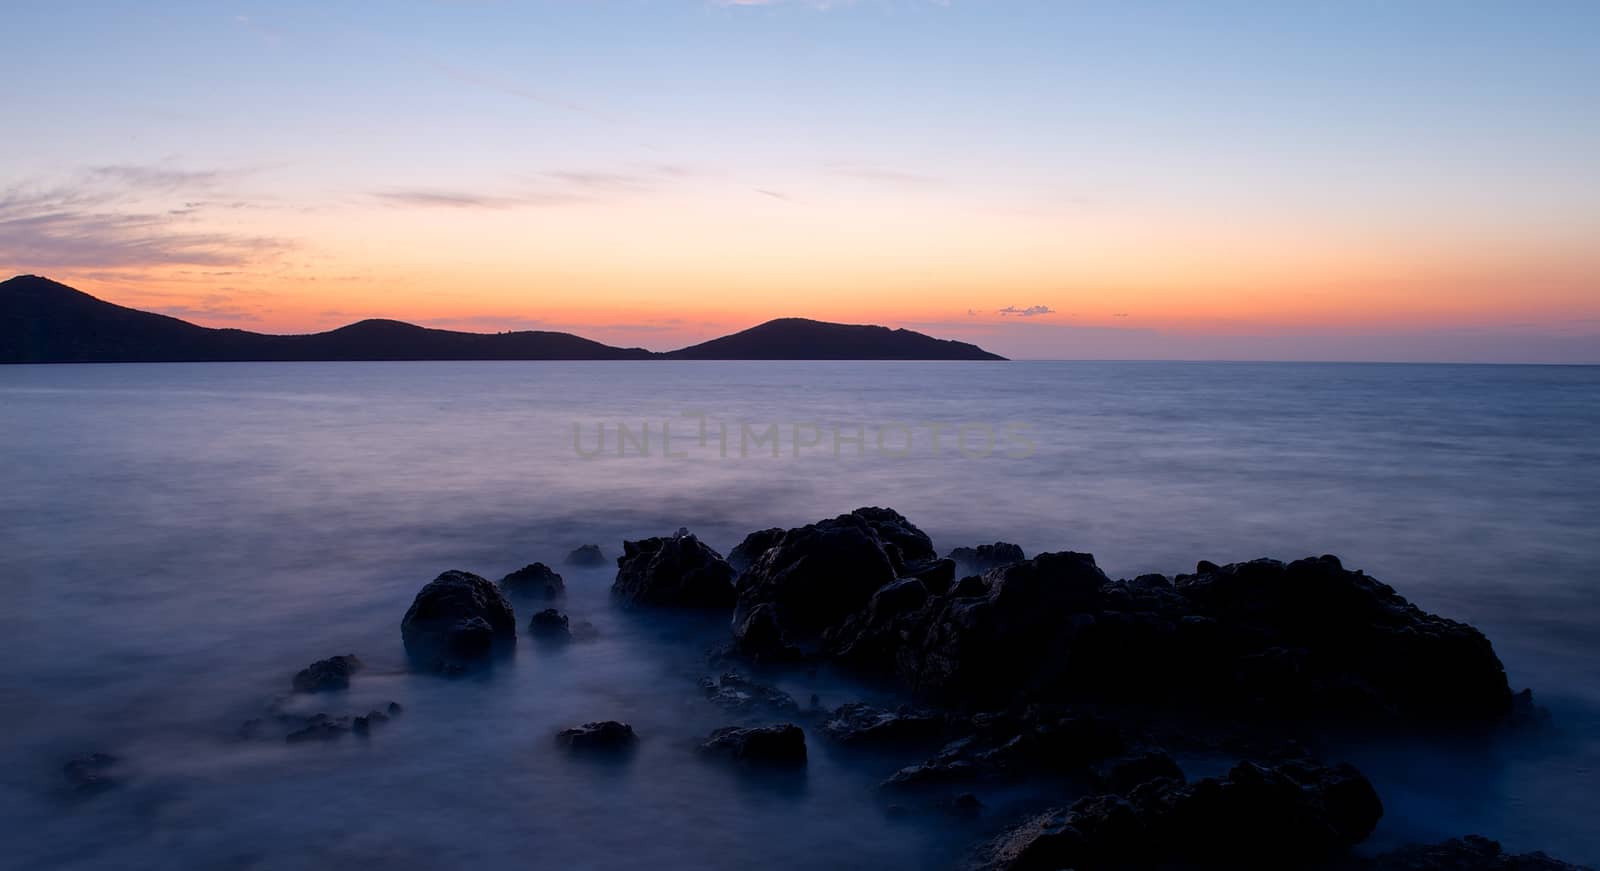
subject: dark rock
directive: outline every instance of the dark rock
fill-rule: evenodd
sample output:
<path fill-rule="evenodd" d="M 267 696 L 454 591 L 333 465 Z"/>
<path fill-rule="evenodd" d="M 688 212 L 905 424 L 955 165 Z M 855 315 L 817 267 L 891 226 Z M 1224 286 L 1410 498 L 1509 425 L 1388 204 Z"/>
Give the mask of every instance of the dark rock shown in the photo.
<path fill-rule="evenodd" d="M 806 761 L 804 732 L 794 723 L 761 727 L 725 727 L 712 732 L 701 746 L 701 751 L 708 755 L 723 757 L 748 765 L 783 767 L 804 765 Z"/>
<path fill-rule="evenodd" d="M 901 578 L 918 580 L 933 594 L 942 595 L 952 587 L 956 579 L 957 565 L 952 559 L 938 559 L 925 562 L 906 565 L 900 572 Z"/>
<path fill-rule="evenodd" d="M 404 710 L 403 706 L 398 702 L 390 701 L 386 707 L 386 712 L 391 718 L 400 715 Z"/>
<path fill-rule="evenodd" d="M 118 757 L 108 754 L 96 752 L 73 759 L 64 764 L 62 769 L 63 775 L 72 790 L 81 795 L 90 795 L 100 793 L 121 784 L 122 780 L 116 773 L 122 763 Z"/>
<path fill-rule="evenodd" d="M 1035 707 L 1017 713 L 979 714 L 967 724 L 968 734 L 949 743 L 937 754 L 925 762 L 899 770 L 882 784 L 885 789 L 900 790 L 983 781 L 1012 782 L 1043 776 L 1086 778 L 1094 777 L 1093 765 L 1129 754 L 1144 745 L 1144 739 L 1109 720 L 1089 714 L 1070 713 Z"/>
<path fill-rule="evenodd" d="M 933 561 L 938 559 L 930 538 L 907 519 L 891 508 L 863 507 L 855 510 L 850 514 L 865 521 L 883 544 L 898 570 L 905 565 Z"/>
<path fill-rule="evenodd" d="M 1339 855 L 1369 835 L 1382 815 L 1382 805 L 1367 779 L 1349 765 L 1327 768 L 1302 761 L 1267 767 L 1247 762 L 1235 767 L 1226 778 L 1212 778 L 1188 784 L 1175 779 L 1156 779 L 1136 788 L 1129 796 L 1101 795 L 1083 799 L 1067 809 L 1047 812 L 1004 834 L 992 844 L 981 866 L 994 869 L 1092 869 L 1163 866 L 1304 867 Z"/>
<path fill-rule="evenodd" d="M 1368 871 L 1588 871 L 1588 869 L 1552 858 L 1541 852 L 1522 854 L 1507 854 L 1498 842 L 1474 835 L 1434 844 L 1409 846 L 1377 856 L 1360 863 L 1353 863 L 1348 867 Z"/>
<path fill-rule="evenodd" d="M 582 567 L 597 567 L 606 565 L 607 561 L 600 546 L 596 544 L 587 544 L 579 547 L 570 552 L 565 561 L 567 565 Z"/>
<path fill-rule="evenodd" d="M 353 654 L 347 654 L 317 661 L 297 673 L 293 678 L 292 685 L 295 692 L 310 693 L 347 689 L 349 685 L 351 676 L 363 668 L 361 661 Z"/>
<path fill-rule="evenodd" d="M 402 621 L 402 633 L 408 655 L 417 666 L 430 670 L 452 672 L 484 662 L 492 652 L 515 645 L 516 623 L 512 606 L 493 583 L 477 575 L 460 571 L 447 571 L 424 587 L 418 594 Z"/>
<path fill-rule="evenodd" d="M 734 579 L 737 574 L 718 553 L 684 530 L 680 534 L 666 538 L 654 538 L 624 542 L 624 554 L 618 560 L 618 572 L 611 592 L 626 605 L 714 609 L 730 607 L 735 599 Z"/>
<path fill-rule="evenodd" d="M 572 639 L 572 632 L 569 626 L 569 618 L 557 610 L 552 608 L 535 613 L 531 619 L 528 629 L 531 636 L 542 640 L 553 641 L 563 641 Z"/>
<path fill-rule="evenodd" d="M 367 714 L 354 717 L 351 722 L 351 730 L 358 735 L 368 735 L 372 727 L 385 723 L 390 720 L 390 715 L 384 711 L 372 710 Z"/>
<path fill-rule="evenodd" d="M 805 657 L 804 652 L 796 645 L 790 643 L 778 623 L 776 607 L 769 603 L 759 603 L 740 616 L 736 615 L 733 630 L 735 639 L 733 648 L 736 653 L 757 663 L 772 664 L 798 662 Z"/>
<path fill-rule="evenodd" d="M 592 640 L 599 637 L 599 631 L 593 623 L 587 620 L 581 620 L 571 625 L 571 632 L 574 640 L 583 641 Z"/>
<path fill-rule="evenodd" d="M 1514 706 L 1503 668 L 1484 636 L 1469 626 L 1422 612 L 1386 586 L 1359 572 L 1346 571 L 1333 556 L 1283 563 L 1267 560 L 1224 566 L 1203 574 L 1110 581 L 1087 554 L 1049 553 L 960 581 L 948 596 L 932 595 L 922 607 L 908 607 L 914 598 L 895 589 L 895 609 L 869 598 L 829 634 L 824 651 L 852 669 L 896 675 L 907 687 L 931 697 L 972 703 L 1122 701 L 1236 709 L 1241 705 L 1292 714 L 1486 722 L 1507 718 Z"/>
<path fill-rule="evenodd" d="M 743 572 L 756 562 L 766 551 L 777 544 L 783 537 L 785 530 L 778 528 L 770 528 L 750 533 L 728 554 L 727 561 L 737 572 Z"/>
<path fill-rule="evenodd" d="M 947 717 L 936 712 L 904 706 L 894 710 L 884 709 L 861 703 L 852 703 L 841 706 L 830 714 L 820 727 L 823 734 L 842 745 L 864 747 L 911 747 L 938 742 L 948 733 Z"/>
<path fill-rule="evenodd" d="M 1147 749 L 1129 755 L 1106 760 L 1092 767 L 1093 776 L 1100 786 L 1111 792 L 1125 794 L 1144 783 L 1161 778 L 1170 778 L 1181 782 L 1186 779 L 1182 769 L 1171 756 L 1162 750 Z"/>
<path fill-rule="evenodd" d="M 509 594 L 552 600 L 565 596 L 565 588 L 563 578 L 542 562 L 535 562 L 505 576 L 500 582 L 500 587 Z"/>
<path fill-rule="evenodd" d="M 556 737 L 559 744 L 575 751 L 618 751 L 632 748 L 637 743 L 637 736 L 630 725 L 616 721 L 596 721 L 560 731 Z"/>
<path fill-rule="evenodd" d="M 1004 542 L 996 542 L 975 547 L 958 547 L 950 552 L 949 558 L 955 562 L 959 570 L 966 574 L 981 574 L 987 571 L 1020 562 L 1026 559 L 1020 546 Z"/>
<path fill-rule="evenodd" d="M 734 619 L 735 640 L 740 648 L 755 646 L 745 637 L 752 628 L 763 633 L 762 649 L 781 649 L 818 640 L 825 631 L 866 606 L 875 591 L 896 579 L 895 566 L 873 527 L 859 515 L 851 514 L 788 531 L 739 577 L 738 606 Z M 764 604 L 770 611 L 760 622 L 752 622 L 753 611 Z M 775 631 L 777 638 L 766 637 Z"/>
<path fill-rule="evenodd" d="M 290 743 L 302 743 L 310 741 L 327 741 L 341 738 L 354 728 L 350 717 L 333 717 L 319 713 L 304 719 L 302 725 L 285 735 L 285 742 Z"/>
<path fill-rule="evenodd" d="M 780 690 L 753 682 L 735 672 L 727 672 L 714 682 L 710 677 L 702 679 L 700 684 L 707 700 L 728 712 L 747 715 L 760 713 L 767 714 L 792 715 L 799 711 L 799 706 L 792 696 Z"/>

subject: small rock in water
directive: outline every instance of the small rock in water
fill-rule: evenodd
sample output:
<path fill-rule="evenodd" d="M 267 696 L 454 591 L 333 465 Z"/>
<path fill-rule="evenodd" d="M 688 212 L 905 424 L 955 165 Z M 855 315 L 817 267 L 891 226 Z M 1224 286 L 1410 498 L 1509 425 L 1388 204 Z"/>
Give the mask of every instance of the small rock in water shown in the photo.
<path fill-rule="evenodd" d="M 112 755 L 96 752 L 70 760 L 62 767 L 63 775 L 72 789 L 77 793 L 83 795 L 97 794 L 120 784 L 122 780 L 115 775 L 115 770 L 120 766 L 120 759 Z"/>
<path fill-rule="evenodd" d="M 721 757 L 747 765 L 788 767 L 805 765 L 807 757 L 803 731 L 793 723 L 761 727 L 725 727 L 712 732 L 701 746 L 701 751 L 707 755 Z"/>
<path fill-rule="evenodd" d="M 347 717 L 332 717 L 319 713 L 307 718 L 303 726 L 285 735 L 285 743 L 300 743 L 316 740 L 325 741 L 341 738 L 352 729 L 351 719 Z"/>
<path fill-rule="evenodd" d="M 353 654 L 346 654 L 317 661 L 300 671 L 293 677 L 292 685 L 295 692 L 312 693 L 348 689 L 350 682 L 350 677 L 363 668 L 362 662 Z"/>
<path fill-rule="evenodd" d="M 569 565 L 583 567 L 596 567 L 606 565 L 607 561 L 599 545 L 595 544 L 586 544 L 575 549 L 569 553 L 565 561 Z"/>
<path fill-rule="evenodd" d="M 553 641 L 563 641 L 572 639 L 572 632 L 569 626 L 569 618 L 554 608 L 542 610 L 533 615 L 528 628 L 531 635 L 542 640 Z"/>
<path fill-rule="evenodd" d="M 617 751 L 631 748 L 637 743 L 637 737 L 632 727 L 628 724 L 616 721 L 594 721 L 560 731 L 556 737 L 559 744 L 576 751 Z"/>
<path fill-rule="evenodd" d="M 446 674 L 455 674 L 486 663 L 493 652 L 510 648 L 516 641 L 516 623 L 513 608 L 496 585 L 477 575 L 460 571 L 447 571 L 425 586 L 418 594 L 402 620 L 402 635 L 408 655 L 417 667 Z"/>
<path fill-rule="evenodd" d="M 701 680 L 700 685 L 708 701 L 730 712 L 742 714 L 763 713 L 792 714 L 799 712 L 799 706 L 789 694 L 775 688 L 756 683 L 735 672 L 727 672 L 716 681 L 708 677 Z"/>
<path fill-rule="evenodd" d="M 542 562 L 535 562 L 505 576 L 500 582 L 500 588 L 510 594 L 552 600 L 565 596 L 565 585 L 562 577 Z"/>

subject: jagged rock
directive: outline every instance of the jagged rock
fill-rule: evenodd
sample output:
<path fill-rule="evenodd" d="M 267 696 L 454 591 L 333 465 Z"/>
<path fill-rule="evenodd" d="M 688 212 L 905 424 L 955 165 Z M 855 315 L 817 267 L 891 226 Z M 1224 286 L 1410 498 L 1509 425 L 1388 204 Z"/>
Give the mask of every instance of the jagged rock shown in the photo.
<path fill-rule="evenodd" d="M 559 744 L 575 751 L 617 751 L 631 748 L 637 743 L 637 737 L 632 727 L 628 724 L 616 721 L 594 721 L 560 731 L 556 737 Z"/>
<path fill-rule="evenodd" d="M 766 551 L 777 544 L 783 537 L 785 530 L 780 528 L 770 528 L 749 533 L 728 555 L 727 560 L 737 572 L 743 572 L 756 562 Z"/>
<path fill-rule="evenodd" d="M 449 673 L 484 662 L 490 654 L 514 645 L 516 637 L 516 622 L 512 606 L 493 583 L 477 575 L 460 571 L 447 571 L 424 587 L 418 594 L 402 621 L 402 633 L 408 656 L 421 668 Z"/>
<path fill-rule="evenodd" d="M 1473 835 L 1434 844 L 1408 846 L 1348 866 L 1365 871 L 1590 871 L 1586 868 L 1552 858 L 1541 852 L 1510 854 L 1505 852 L 1499 843 L 1480 836 Z"/>
<path fill-rule="evenodd" d="M 806 761 L 806 749 L 803 731 L 793 723 L 761 727 L 725 727 L 712 732 L 701 746 L 701 751 L 707 755 L 722 757 L 747 765 L 783 767 L 804 765 Z"/>
<path fill-rule="evenodd" d="M 683 529 L 679 535 L 624 542 L 624 554 L 618 560 L 618 572 L 611 591 L 620 601 L 627 605 L 714 609 L 732 606 L 735 596 L 734 583 L 735 571 L 718 553 Z"/>
<path fill-rule="evenodd" d="M 966 574 L 981 574 L 987 571 L 1024 561 L 1026 558 L 1020 546 L 1004 542 L 997 542 L 974 547 L 957 547 L 947 557 L 956 563 L 959 570 Z"/>
<path fill-rule="evenodd" d="M 885 789 L 904 790 L 983 781 L 1017 781 L 1039 776 L 1094 777 L 1093 765 L 1126 755 L 1144 746 L 1144 738 L 1102 717 L 1035 707 L 1017 713 L 1007 712 L 975 715 L 965 727 L 969 733 L 947 744 L 937 755 L 922 763 L 902 768 L 881 784 Z"/>
<path fill-rule="evenodd" d="M 748 715 L 758 713 L 788 715 L 798 713 L 799 706 L 792 696 L 780 690 L 753 682 L 735 672 L 727 672 L 715 681 L 708 677 L 701 680 L 700 685 L 708 701 L 731 713 Z"/>
<path fill-rule="evenodd" d="M 545 641 L 563 641 L 572 639 L 573 634 L 569 626 L 569 618 L 556 609 L 551 608 L 535 613 L 531 619 L 528 629 L 531 636 Z"/>
<path fill-rule="evenodd" d="M 347 654 L 316 661 L 296 674 L 291 682 L 295 692 L 310 693 L 348 689 L 351 675 L 363 669 L 361 661 L 353 654 Z"/>
<path fill-rule="evenodd" d="M 849 514 L 785 532 L 780 542 L 768 549 L 739 579 L 738 604 L 734 619 L 736 642 L 741 649 L 755 646 L 746 637 L 752 628 L 764 633 L 763 649 L 780 649 L 818 640 L 825 631 L 866 606 L 875 591 L 896 579 L 895 566 L 873 527 L 859 515 Z M 755 610 L 765 605 L 769 612 L 759 623 L 751 621 Z"/>
<path fill-rule="evenodd" d="M 71 789 L 78 794 L 86 796 L 99 793 L 120 785 L 123 779 L 116 774 L 121 765 L 121 761 L 118 757 L 105 753 L 95 752 L 71 760 L 64 764 L 62 770 L 63 775 Z"/>
<path fill-rule="evenodd" d="M 500 582 L 500 588 L 509 594 L 552 600 L 565 596 L 565 588 L 563 578 L 544 563 L 535 562 L 505 576 Z"/>
<path fill-rule="evenodd" d="M 1337 856 L 1369 835 L 1382 815 L 1382 805 L 1367 779 L 1349 765 L 1328 768 L 1305 762 L 1288 762 L 1272 767 L 1242 762 L 1224 778 L 1210 778 L 1190 784 L 1172 778 L 1149 781 L 1126 797 L 1103 795 L 1082 799 L 1067 809 L 1046 812 L 1007 832 L 990 845 L 980 867 L 1008 871 L 1067 868 L 1086 869 L 1186 866 L 1260 867 L 1304 867 Z"/>
<path fill-rule="evenodd" d="M 1303 715 L 1377 716 L 1485 722 L 1507 717 L 1513 705 L 1503 668 L 1486 639 L 1472 627 L 1422 612 L 1388 587 L 1361 573 L 1346 571 L 1333 556 L 1287 563 L 1266 560 L 1216 567 L 1171 581 L 1156 575 L 1111 582 L 1087 553 L 1046 553 L 957 583 L 949 596 L 931 595 L 921 607 L 895 584 L 893 609 L 871 598 L 830 632 L 824 652 L 856 670 L 896 675 L 909 688 L 934 698 L 976 702 L 1108 700 L 1171 703 L 1233 709 L 1243 704 Z"/>
<path fill-rule="evenodd" d="M 596 544 L 586 544 L 575 549 L 568 554 L 565 561 L 567 565 L 582 567 L 597 567 L 606 565 L 607 561 L 601 548 Z"/>
<path fill-rule="evenodd" d="M 937 712 L 905 706 L 892 710 L 876 707 L 862 703 L 849 703 L 834 710 L 820 726 L 822 733 L 842 745 L 864 747 L 911 747 L 938 742 L 948 733 L 947 717 Z"/>
<path fill-rule="evenodd" d="M 929 537 L 902 515 L 890 508 L 864 507 L 855 510 L 850 514 L 865 521 L 884 545 L 885 549 L 898 570 L 905 565 L 935 561 L 938 557 Z"/>

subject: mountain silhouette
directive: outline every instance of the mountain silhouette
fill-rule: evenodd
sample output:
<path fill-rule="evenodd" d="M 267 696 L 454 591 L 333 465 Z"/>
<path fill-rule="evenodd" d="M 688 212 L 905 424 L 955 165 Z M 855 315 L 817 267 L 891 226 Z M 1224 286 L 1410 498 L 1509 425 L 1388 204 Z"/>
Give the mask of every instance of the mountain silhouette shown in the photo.
<path fill-rule="evenodd" d="M 1005 360 L 972 344 L 934 338 L 914 331 L 877 326 L 836 324 L 800 318 L 781 318 L 723 337 L 666 354 L 668 358 L 707 360 Z"/>
<path fill-rule="evenodd" d="M 639 348 L 617 348 L 564 332 L 528 331 L 487 334 L 433 329 L 393 320 L 366 320 L 326 332 L 302 335 L 270 335 L 235 329 L 211 329 L 171 317 L 115 305 L 41 276 L 22 275 L 0 283 L 0 363 L 277 361 L 487 360 L 794 359 L 842 360 L 1001 360 L 976 346 L 883 327 L 833 324 L 796 318 L 774 320 L 745 331 L 663 355 Z"/>

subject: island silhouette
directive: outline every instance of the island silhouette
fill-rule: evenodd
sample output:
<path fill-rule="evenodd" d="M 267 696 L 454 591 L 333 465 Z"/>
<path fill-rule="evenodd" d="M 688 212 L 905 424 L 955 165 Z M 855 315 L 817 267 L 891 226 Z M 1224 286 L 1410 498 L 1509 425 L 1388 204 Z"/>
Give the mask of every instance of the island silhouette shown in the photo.
<path fill-rule="evenodd" d="M 781 318 L 720 338 L 669 352 L 611 346 L 562 331 L 518 331 L 489 334 L 433 329 L 395 320 L 369 319 L 325 332 L 300 335 L 272 335 L 236 329 L 203 327 L 177 318 L 116 305 L 42 276 L 24 275 L 0 282 L 0 363 L 509 360 L 1006 360 L 970 343 L 931 337 L 914 331 L 871 325 L 848 325 L 797 318 Z"/>

